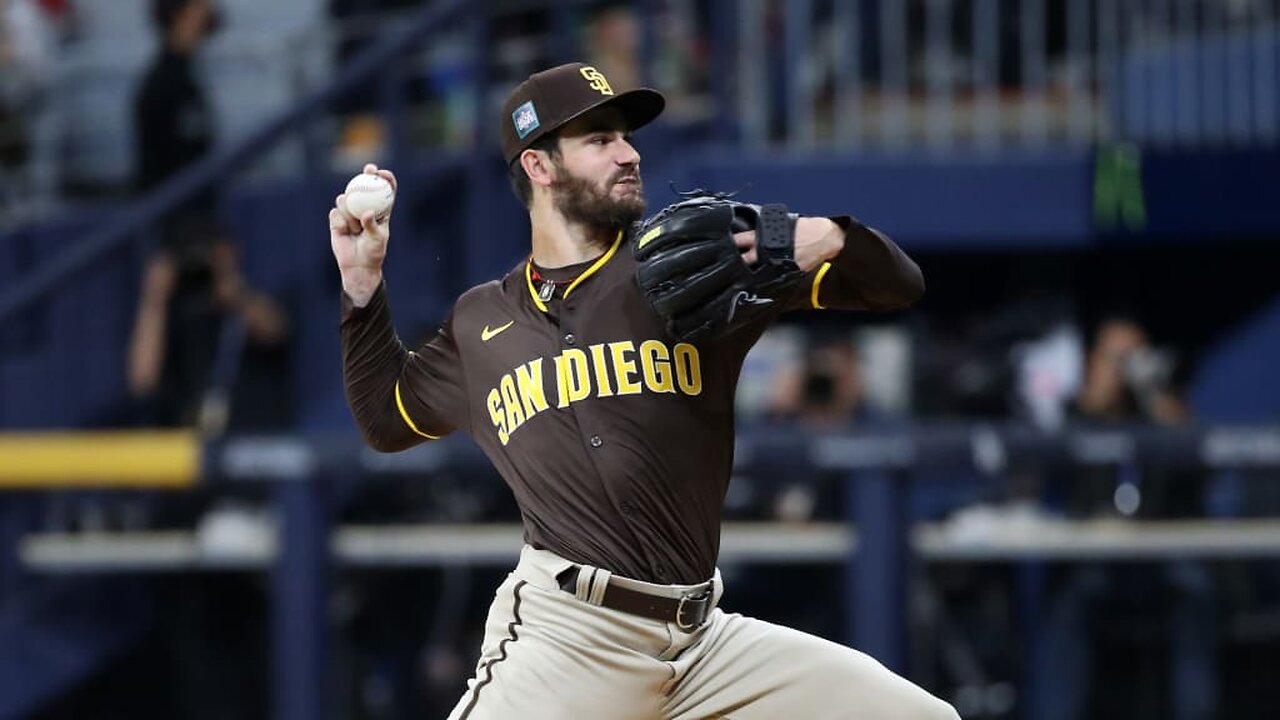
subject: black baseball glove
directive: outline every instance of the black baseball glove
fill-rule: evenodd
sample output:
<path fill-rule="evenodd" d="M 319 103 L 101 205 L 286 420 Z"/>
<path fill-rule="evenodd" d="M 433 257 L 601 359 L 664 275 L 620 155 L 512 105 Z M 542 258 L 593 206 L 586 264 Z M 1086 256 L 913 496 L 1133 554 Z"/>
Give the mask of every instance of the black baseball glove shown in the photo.
<path fill-rule="evenodd" d="M 636 274 L 637 283 L 673 338 L 688 341 L 722 336 L 741 326 L 800 283 L 804 277 L 794 260 L 794 236 L 797 217 L 780 204 L 757 206 L 730 200 L 728 194 L 699 191 L 686 192 L 687 198 L 669 206 L 638 226 L 633 250 L 639 265 Z M 733 233 L 756 230 L 757 263 L 748 267 L 734 241 Z"/>

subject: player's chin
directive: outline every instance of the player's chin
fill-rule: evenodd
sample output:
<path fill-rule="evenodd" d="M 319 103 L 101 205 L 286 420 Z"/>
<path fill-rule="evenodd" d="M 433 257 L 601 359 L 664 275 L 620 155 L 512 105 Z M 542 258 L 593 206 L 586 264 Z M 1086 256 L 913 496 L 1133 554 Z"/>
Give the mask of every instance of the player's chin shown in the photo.
<path fill-rule="evenodd" d="M 616 210 L 621 215 L 634 219 L 639 219 L 644 213 L 646 206 L 642 193 L 637 192 L 620 197 L 618 197 L 614 205 Z"/>

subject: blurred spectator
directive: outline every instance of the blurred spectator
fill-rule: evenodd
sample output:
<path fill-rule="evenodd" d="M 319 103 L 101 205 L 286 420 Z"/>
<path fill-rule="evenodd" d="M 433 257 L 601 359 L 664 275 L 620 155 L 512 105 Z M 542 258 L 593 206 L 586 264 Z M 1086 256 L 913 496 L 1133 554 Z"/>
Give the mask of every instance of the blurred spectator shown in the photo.
<path fill-rule="evenodd" d="M 0 214 L 17 198 L 6 198 L 7 190 L 14 185 L 6 177 L 25 169 L 32 157 L 36 119 L 46 101 L 47 89 L 52 78 L 53 36 L 47 20 L 39 6 L 31 0 L 0 0 L 0 181 Z M 28 181 L 21 184 L 24 190 L 22 201 L 30 204 L 32 182 Z M 50 188 L 37 188 L 46 191 Z"/>
<path fill-rule="evenodd" d="M 1016 375 L 1016 407 L 1019 413 L 1039 428 L 1047 430 L 1060 430 L 1067 420 L 1071 405 L 1079 394 L 1083 379 L 1083 341 L 1075 324 L 1064 319 L 1050 325 L 1041 336 L 1027 339 L 1015 344 L 1011 354 Z"/>
<path fill-rule="evenodd" d="M 776 419 L 794 422 L 807 429 L 821 431 L 839 430 L 851 424 L 871 422 L 883 415 L 865 401 L 859 355 L 851 337 L 844 333 L 829 337 L 815 337 L 810 341 L 801 367 L 785 370 L 774 386 L 774 393 L 769 413 Z"/>
<path fill-rule="evenodd" d="M 774 383 L 768 411 L 769 420 L 815 432 L 835 432 L 855 426 L 875 425 L 886 421 L 887 415 L 867 401 L 858 349 L 847 331 L 832 335 L 811 337 L 799 367 L 785 368 Z M 769 473 L 770 480 L 762 482 L 762 494 L 770 499 L 769 515 L 774 519 L 795 522 L 814 520 L 836 520 L 844 518 L 843 473 L 819 471 L 800 473 L 793 466 Z M 776 487 L 768 488 L 763 485 L 780 481 Z"/>
<path fill-rule="evenodd" d="M 40 93 L 48 83 L 52 71 L 53 51 L 52 37 L 47 20 L 38 6 L 30 0 L 0 0 L 0 110 L 20 116 L 27 113 L 31 104 L 38 101 Z"/>
<path fill-rule="evenodd" d="M 287 388 L 289 319 L 285 308 L 272 297 L 248 285 L 240 266 L 236 247 L 225 235 L 211 228 L 188 237 L 180 247 L 155 252 L 146 269 L 128 356 L 128 386 L 139 407 L 140 421 L 153 426 L 196 426 L 212 435 L 228 428 L 239 430 L 279 430 L 290 422 Z"/>
<path fill-rule="evenodd" d="M 212 192 L 204 192 L 173 214 L 163 225 L 160 247 L 150 256 L 145 272 L 127 361 L 128 386 L 139 407 L 139 421 L 154 426 L 199 426 L 211 435 L 230 427 L 243 430 L 280 429 L 287 424 L 288 401 L 279 378 L 287 374 L 286 344 L 290 328 L 286 312 L 276 300 L 249 285 L 240 267 L 238 249 L 214 220 L 216 205 Z M 219 23 L 217 10 L 211 0 L 152 0 L 152 19 L 161 38 L 160 49 L 135 98 L 139 188 L 150 190 L 211 151 L 213 144 L 213 115 L 204 90 L 193 69 L 192 58 Z"/>
<path fill-rule="evenodd" d="M 194 69 L 193 58 L 220 22 L 213 0 L 152 0 L 152 20 L 159 37 L 158 51 L 143 79 L 135 98 L 134 111 L 137 185 L 143 191 L 151 189 L 209 153 L 214 145 L 214 115 L 205 90 Z M 213 213 L 215 201 L 211 191 L 205 191 L 190 202 L 170 221 L 166 234 L 181 234 L 186 224 L 203 225 Z"/>
<path fill-rule="evenodd" d="M 588 62 L 600 68 L 616 87 L 639 87 L 643 85 L 640 58 L 641 27 L 634 10 L 626 4 L 614 4 L 605 7 L 596 13 L 587 26 L 585 49 Z"/>
<path fill-rule="evenodd" d="M 1214 588 L 1207 568 L 1197 561 L 1173 560 L 1136 566 L 1080 564 L 1066 568 L 1051 600 L 1040 662 L 1046 678 L 1045 718 L 1089 718 L 1094 669 L 1115 656 L 1094 655 L 1105 643 L 1121 640 L 1146 644 L 1143 632 L 1155 620 L 1154 636 L 1169 643 L 1157 656 L 1168 659 L 1168 697 L 1163 703 L 1164 715 L 1180 720 L 1213 718 L 1218 702 Z M 1077 403 L 1077 422 L 1083 425 L 1154 424 L 1172 427 L 1187 420 L 1188 412 L 1173 382 L 1174 363 L 1170 353 L 1152 346 L 1143 327 L 1129 318 L 1113 318 L 1102 323 L 1089 353 L 1084 385 Z M 1071 515 L 1119 514 L 1152 518 L 1203 514 L 1203 479 L 1197 471 L 1172 471 L 1123 465 L 1078 470 L 1066 491 L 1066 507 Z M 1099 688 L 1116 704 L 1119 688 Z M 1142 697 L 1142 705 L 1161 704 L 1160 698 Z"/>
<path fill-rule="evenodd" d="M 1143 327 L 1130 318 L 1112 318 L 1101 323 L 1088 355 L 1084 381 L 1075 409 L 1077 422 L 1086 425 L 1100 425 L 1152 423 L 1163 426 L 1176 426 L 1188 420 L 1188 411 L 1174 385 L 1174 358 L 1170 351 L 1152 346 Z M 1083 471 L 1083 475 L 1074 479 L 1067 495 L 1068 511 L 1075 515 L 1090 515 L 1115 511 L 1128 515 L 1138 514 L 1145 517 L 1196 516 L 1203 513 L 1202 480 L 1197 473 L 1152 473 L 1139 468 L 1097 468 Z M 1133 496 L 1125 488 L 1133 485 Z M 1131 505 L 1126 497 L 1134 497 Z"/>
<path fill-rule="evenodd" d="M 336 37 L 334 45 L 335 67 L 343 67 L 374 43 L 396 22 L 391 13 L 420 7 L 420 0 L 328 0 L 328 11 Z M 339 152 L 345 163 L 356 167 L 372 158 L 379 158 L 385 150 L 387 129 L 378 113 L 384 88 L 378 83 L 366 83 L 341 94 L 333 106 L 341 118 L 342 127 L 339 134 Z M 406 77 L 407 81 L 397 90 L 404 93 L 409 105 L 421 103 L 422 86 L 411 70 Z M 439 42 L 448 42 L 444 37 Z"/>
<path fill-rule="evenodd" d="M 1173 366 L 1172 357 L 1165 351 L 1151 347 L 1145 331 L 1136 321 L 1124 318 L 1114 318 L 1103 323 L 1090 354 L 1086 384 L 1079 401 L 1080 413 L 1084 417 L 1102 421 L 1130 422 L 1136 419 L 1148 420 L 1164 425 L 1174 425 L 1186 419 L 1186 410 L 1171 386 Z"/>
<path fill-rule="evenodd" d="M 715 114 L 709 87 L 711 45 L 707 26 L 708 20 L 705 3 L 698 0 L 669 0 L 653 18 L 655 43 L 651 82 L 656 87 L 661 87 L 668 100 L 668 106 L 664 113 L 668 123 L 679 124 L 703 120 Z"/>

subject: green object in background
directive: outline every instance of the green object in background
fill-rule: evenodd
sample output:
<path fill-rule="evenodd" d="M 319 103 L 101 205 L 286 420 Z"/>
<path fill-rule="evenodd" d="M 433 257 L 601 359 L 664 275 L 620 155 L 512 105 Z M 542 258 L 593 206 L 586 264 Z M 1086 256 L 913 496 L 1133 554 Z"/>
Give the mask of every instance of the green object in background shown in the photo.
<path fill-rule="evenodd" d="M 1141 151 L 1137 146 L 1129 144 L 1099 146 L 1095 162 L 1094 197 L 1094 214 L 1096 228 L 1110 230 L 1122 228 L 1131 231 L 1145 230 L 1147 222 L 1142 177 Z"/>

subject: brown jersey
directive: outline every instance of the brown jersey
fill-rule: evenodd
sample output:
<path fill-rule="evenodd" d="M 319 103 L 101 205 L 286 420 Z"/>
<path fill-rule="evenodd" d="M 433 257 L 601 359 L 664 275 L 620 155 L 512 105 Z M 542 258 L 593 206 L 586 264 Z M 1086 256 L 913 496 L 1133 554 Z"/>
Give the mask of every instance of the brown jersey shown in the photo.
<path fill-rule="evenodd" d="M 383 288 L 361 309 L 344 296 L 341 331 L 348 398 L 355 418 L 370 445 L 386 452 L 400 450 L 460 429 L 472 435 L 513 491 L 521 509 L 526 542 L 572 560 L 649 582 L 692 584 L 711 578 L 718 553 L 722 507 L 733 461 L 735 388 L 744 357 L 771 320 L 786 310 L 800 307 L 887 310 L 909 306 L 924 290 L 919 269 L 890 239 L 848 218 L 836 218 L 846 230 L 846 246 L 834 260 L 813 271 L 804 286 L 754 323 L 720 339 L 693 344 L 671 341 L 635 284 L 630 239 L 622 232 L 602 257 L 579 266 L 540 271 L 526 260 L 502 278 L 464 292 L 435 336 L 413 352 L 396 338 Z"/>

